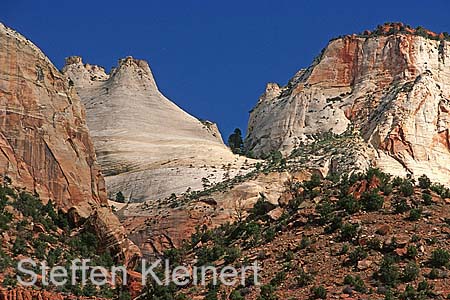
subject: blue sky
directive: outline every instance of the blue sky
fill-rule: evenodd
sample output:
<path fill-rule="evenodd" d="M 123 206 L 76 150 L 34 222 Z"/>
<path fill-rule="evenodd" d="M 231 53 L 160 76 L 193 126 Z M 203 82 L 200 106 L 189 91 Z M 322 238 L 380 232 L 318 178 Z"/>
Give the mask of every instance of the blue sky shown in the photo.
<path fill-rule="evenodd" d="M 5 0 L 0 11 L 0 21 L 22 33 L 40 47 L 59 68 L 63 66 L 64 58 L 71 55 L 80 55 L 88 63 L 101 65 L 108 69 L 116 65 L 118 59 L 129 55 L 149 61 L 151 67 L 161 91 L 170 99 L 196 117 L 217 122 L 225 139 L 236 126 L 246 130 L 249 110 L 254 106 L 268 81 L 283 84 L 299 69 L 307 66 L 332 37 L 371 29 L 387 21 L 401 21 L 415 27 L 421 25 L 437 32 L 450 31 L 450 0 L 414 1 L 265 1 L 233 1 L 196 0 L 172 1 L 94 1 L 44 1 Z"/>

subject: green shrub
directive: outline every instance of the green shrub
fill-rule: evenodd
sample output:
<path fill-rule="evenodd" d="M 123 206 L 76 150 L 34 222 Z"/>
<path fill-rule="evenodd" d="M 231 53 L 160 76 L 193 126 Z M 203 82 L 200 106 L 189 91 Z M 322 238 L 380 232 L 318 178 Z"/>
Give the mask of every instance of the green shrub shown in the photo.
<path fill-rule="evenodd" d="M 356 247 L 354 251 L 352 251 L 349 255 L 349 262 L 356 265 L 358 262 L 359 261 L 364 259 L 368 257 L 368 253 L 361 247 Z"/>
<path fill-rule="evenodd" d="M 424 201 L 424 205 L 430 206 L 433 202 L 432 201 L 432 197 L 429 193 L 423 192 L 422 194 L 422 198 Z"/>
<path fill-rule="evenodd" d="M 12 216 L 13 217 L 11 213 L 4 211 L 0 211 L 0 230 L 7 230 L 9 229 L 9 225 L 12 220 Z"/>
<path fill-rule="evenodd" d="M 42 260 L 45 258 L 46 253 L 47 243 L 39 239 L 35 239 L 33 243 L 34 251 L 35 256 L 39 259 Z"/>
<path fill-rule="evenodd" d="M 393 190 L 393 185 L 390 183 L 386 183 L 388 184 L 381 185 L 380 189 L 383 193 L 386 197 L 387 196 L 391 194 Z"/>
<path fill-rule="evenodd" d="M 27 246 L 25 241 L 22 237 L 18 236 L 16 239 L 12 249 L 13 254 L 17 256 L 18 255 L 23 254 L 21 255 L 26 255 L 27 253 Z"/>
<path fill-rule="evenodd" d="M 334 206 L 328 201 L 324 201 L 317 205 L 315 209 L 320 216 L 320 223 L 323 225 L 327 223 L 331 220 L 333 212 L 334 212 Z"/>
<path fill-rule="evenodd" d="M 283 254 L 283 256 L 285 260 L 286 261 L 288 262 L 293 260 L 294 258 L 295 257 L 293 252 L 289 250 L 287 251 Z"/>
<path fill-rule="evenodd" d="M 340 209 L 344 209 L 347 213 L 352 214 L 356 213 L 357 212 L 361 209 L 361 205 L 359 201 L 358 201 L 351 195 L 346 195 L 342 197 L 341 197 L 337 203 L 337 204 Z"/>
<path fill-rule="evenodd" d="M 330 224 L 325 227 L 324 232 L 330 234 L 328 233 L 332 233 L 341 228 L 342 228 L 343 224 L 342 223 L 342 217 L 336 215 L 332 217 L 330 221 Z"/>
<path fill-rule="evenodd" d="M 447 266 L 449 262 L 450 258 L 450 256 L 449 252 L 441 248 L 438 248 L 432 252 L 432 257 L 431 255 L 430 264 L 434 267 L 438 267 L 436 268 Z"/>
<path fill-rule="evenodd" d="M 431 181 L 425 174 L 423 175 L 422 176 L 418 178 L 419 187 L 423 189 L 429 189 L 431 185 Z"/>
<path fill-rule="evenodd" d="M 315 174 L 312 175 L 309 181 L 305 181 L 303 184 L 306 189 L 311 190 L 315 188 L 320 186 L 321 182 L 321 177 L 320 175 L 315 173 Z"/>
<path fill-rule="evenodd" d="M 423 281 L 419 282 L 417 289 L 417 291 L 421 293 L 422 295 L 424 294 L 428 296 L 432 296 L 431 295 L 433 288 L 433 286 L 431 285 L 424 279 Z"/>
<path fill-rule="evenodd" d="M 275 276 L 270 282 L 271 285 L 276 287 L 277 286 L 278 286 L 284 281 L 286 277 L 286 273 L 283 271 L 279 271 Z"/>
<path fill-rule="evenodd" d="M 10 257 L 0 249 L 0 273 L 4 273 L 3 272 L 6 268 L 11 267 L 13 262 L 12 261 L 11 257 Z"/>
<path fill-rule="evenodd" d="M 402 276 L 402 280 L 405 282 L 410 282 L 415 280 L 419 275 L 420 269 L 418 265 L 414 262 L 410 261 L 407 266 L 404 268 Z"/>
<path fill-rule="evenodd" d="M 395 260 L 390 256 L 385 256 L 382 262 L 381 263 L 378 273 L 378 277 L 380 281 L 389 286 L 396 286 L 397 283 L 400 275 L 399 270 L 395 263 Z"/>
<path fill-rule="evenodd" d="M 382 249 L 382 243 L 378 238 L 374 237 L 367 241 L 367 247 L 372 250 L 379 251 Z"/>
<path fill-rule="evenodd" d="M 403 179 L 400 177 L 395 177 L 392 182 L 393 187 L 398 187 L 403 183 Z"/>
<path fill-rule="evenodd" d="M 357 292 L 364 293 L 367 291 L 365 284 L 361 277 L 359 276 L 346 275 L 344 279 L 344 284 L 352 286 Z"/>
<path fill-rule="evenodd" d="M 311 295 L 312 299 L 326 299 L 327 295 L 327 293 L 326 289 L 322 286 L 317 286 L 319 287 L 312 287 L 311 290 Z"/>
<path fill-rule="evenodd" d="M 226 254 L 224 258 L 225 262 L 225 264 L 230 264 L 234 262 L 241 256 L 241 252 L 239 248 L 235 247 L 231 247 L 226 249 Z"/>
<path fill-rule="evenodd" d="M 384 197 L 378 194 L 378 189 L 373 189 L 372 191 L 366 192 L 362 194 L 361 199 L 362 207 L 367 211 L 375 211 L 379 210 L 383 207 L 384 201 Z"/>
<path fill-rule="evenodd" d="M 436 193 L 440 195 L 441 198 L 450 198 L 450 190 L 446 188 L 441 184 L 439 184 L 435 183 L 431 185 L 430 189 Z"/>
<path fill-rule="evenodd" d="M 2 283 L 3 287 L 16 287 L 17 285 L 17 280 L 14 276 L 10 276 L 8 275 L 6 276 L 5 276 Z"/>
<path fill-rule="evenodd" d="M 271 227 L 267 229 L 264 234 L 264 238 L 266 243 L 272 242 L 275 238 L 276 237 L 276 233 L 274 229 Z"/>
<path fill-rule="evenodd" d="M 349 245 L 347 244 L 343 244 L 339 253 L 340 255 L 344 255 L 344 254 L 348 253 L 349 249 Z"/>
<path fill-rule="evenodd" d="M 400 185 L 399 189 L 402 195 L 406 197 L 407 197 L 411 196 L 414 192 L 414 188 L 412 183 L 411 182 L 411 181 L 405 179 L 401 185 Z"/>
<path fill-rule="evenodd" d="M 422 213 L 421 214 L 421 209 L 420 209 L 414 208 L 416 209 L 411 209 L 410 211 L 409 218 L 407 218 L 411 221 L 416 221 L 420 220 Z"/>
<path fill-rule="evenodd" d="M 304 287 L 311 283 L 313 279 L 313 276 L 310 274 L 304 271 L 304 269 L 300 269 L 298 272 L 298 273 L 295 278 L 296 285 L 299 287 Z"/>
<path fill-rule="evenodd" d="M 123 203 L 125 203 L 125 197 L 121 191 L 120 190 L 117 194 L 116 192 L 115 198 L 116 202 Z"/>
<path fill-rule="evenodd" d="M 310 238 L 306 236 L 302 236 L 302 238 L 300 242 L 299 248 L 300 250 L 305 249 L 311 245 L 312 243 L 311 239 Z"/>
<path fill-rule="evenodd" d="M 400 295 L 400 298 L 403 299 L 407 300 L 408 299 L 417 299 L 417 293 L 415 289 L 410 285 L 407 285 L 405 288 L 404 292 Z"/>
<path fill-rule="evenodd" d="M 351 241 L 357 238 L 358 232 L 358 226 L 359 225 L 355 224 L 346 223 L 341 226 L 341 230 L 340 235 L 342 241 Z"/>
<path fill-rule="evenodd" d="M 397 199 L 393 204 L 393 205 L 395 212 L 399 214 L 404 213 L 410 210 L 411 209 L 407 202 L 404 198 L 399 198 L 401 199 Z"/>
<path fill-rule="evenodd" d="M 244 298 L 239 290 L 234 290 L 230 295 L 229 299 L 232 300 L 245 300 L 245 298 Z"/>
<path fill-rule="evenodd" d="M 412 258 L 410 259 L 414 259 L 416 258 L 418 254 L 418 250 L 417 250 L 416 246 L 412 245 L 409 245 L 407 248 L 407 257 Z"/>

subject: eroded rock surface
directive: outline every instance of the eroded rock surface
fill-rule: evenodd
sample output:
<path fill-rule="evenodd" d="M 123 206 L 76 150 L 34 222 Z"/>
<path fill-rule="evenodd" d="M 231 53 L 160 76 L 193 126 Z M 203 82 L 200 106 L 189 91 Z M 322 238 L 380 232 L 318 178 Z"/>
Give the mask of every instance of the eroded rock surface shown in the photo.
<path fill-rule="evenodd" d="M 74 84 L 87 110 L 88 126 L 92 134 L 99 162 L 105 175 L 110 197 L 119 191 L 123 192 L 128 199 L 134 202 L 167 197 L 173 193 L 183 193 L 189 188 L 196 190 L 202 189 L 205 182 L 214 183 L 243 171 L 245 159 L 235 155 L 224 145 L 220 134 L 215 124 L 208 121 L 201 121 L 191 116 L 165 97 L 158 89 L 151 71 L 147 62 L 129 57 L 120 60 L 118 66 L 108 74 L 100 67 L 83 63 L 80 57 L 69 57 L 63 71 Z"/>
<path fill-rule="evenodd" d="M 450 183 L 450 158 L 448 132 L 449 128 L 450 70 L 450 42 L 442 37 L 424 30 L 427 37 L 421 36 L 412 29 L 401 24 L 391 24 L 378 28 L 378 34 L 367 32 L 361 35 L 351 35 L 332 40 L 310 67 L 299 71 L 286 86 L 280 87 L 276 84 L 269 84 L 250 116 L 246 147 L 255 154 L 261 156 L 275 150 L 279 150 L 286 154 L 306 143 L 313 141 L 316 135 L 326 132 L 342 134 L 352 126 L 359 132 L 368 147 L 362 151 L 370 154 L 370 164 L 375 165 L 388 172 L 397 175 L 411 174 L 418 176 L 425 174 L 435 181 Z"/>
<path fill-rule="evenodd" d="M 126 263 L 134 261 L 140 252 L 126 237 L 123 228 L 108 206 L 104 182 L 85 120 L 85 111 L 77 94 L 67 80 L 35 45 L 17 32 L 0 24 L 0 174 L 9 177 L 15 186 L 38 194 L 43 201 L 52 200 L 58 208 L 73 215 L 75 219 L 87 219 L 100 214 L 102 222 L 97 233 L 108 248 Z"/>

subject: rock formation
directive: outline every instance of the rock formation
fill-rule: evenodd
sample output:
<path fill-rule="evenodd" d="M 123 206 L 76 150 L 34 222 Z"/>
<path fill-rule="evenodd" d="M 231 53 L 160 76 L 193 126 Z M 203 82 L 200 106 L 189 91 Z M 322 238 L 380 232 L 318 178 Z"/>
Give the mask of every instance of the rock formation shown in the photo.
<path fill-rule="evenodd" d="M 87 113 L 87 123 L 92 135 L 99 161 L 106 176 L 106 181 L 111 198 L 119 191 L 123 192 L 127 198 L 134 202 L 167 197 L 173 193 L 183 193 L 189 188 L 195 190 L 202 189 L 204 184 L 220 181 L 239 172 L 246 159 L 234 155 L 224 144 L 216 125 L 207 121 L 200 121 L 185 112 L 160 93 L 147 62 L 129 57 L 120 60 L 118 66 L 107 75 L 102 67 L 82 63 L 81 57 L 69 57 L 63 70 L 73 83 L 86 107 Z"/>
<path fill-rule="evenodd" d="M 18 33 L 0 24 L 0 174 L 9 177 L 15 186 L 38 194 L 45 201 L 51 199 L 59 209 L 69 212 L 77 219 L 95 218 L 102 221 L 98 235 L 108 242 L 106 246 L 126 263 L 133 261 L 140 252 L 126 237 L 121 225 L 108 207 L 104 183 L 85 121 L 85 112 L 79 98 L 67 80 L 35 45 Z"/>
<path fill-rule="evenodd" d="M 302 144 L 315 140 L 318 135 L 328 132 L 340 135 L 352 127 L 362 136 L 371 155 L 371 163 L 390 173 L 397 175 L 411 174 L 417 176 L 425 174 L 435 181 L 450 184 L 449 100 L 450 96 L 450 43 L 446 35 L 438 35 L 421 28 L 415 29 L 397 23 L 381 26 L 375 31 L 333 39 L 309 68 L 301 70 L 283 87 L 273 83 L 269 84 L 250 115 L 246 145 L 247 149 L 260 156 L 277 149 L 288 155 Z"/>
<path fill-rule="evenodd" d="M 235 184 L 191 200 L 185 199 L 179 199 L 175 202 L 186 203 L 175 207 L 169 203 L 155 203 L 151 201 L 129 204 L 121 209 L 118 213 L 130 237 L 139 247 L 142 251 L 144 256 L 149 257 L 162 254 L 165 250 L 180 246 L 185 242 L 190 240 L 191 235 L 195 233 L 197 227 L 214 228 L 226 223 L 232 223 L 247 215 L 249 211 L 258 200 L 262 196 L 275 207 L 285 206 L 288 197 L 286 184 L 292 180 L 301 181 L 310 178 L 310 173 L 306 171 L 286 172 L 288 171 L 278 172 L 260 173 Z"/>

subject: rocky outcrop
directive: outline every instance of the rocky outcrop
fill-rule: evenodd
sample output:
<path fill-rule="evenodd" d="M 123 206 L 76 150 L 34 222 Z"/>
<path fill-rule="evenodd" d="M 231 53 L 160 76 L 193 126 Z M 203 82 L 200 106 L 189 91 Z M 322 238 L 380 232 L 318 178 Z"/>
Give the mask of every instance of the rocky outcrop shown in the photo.
<path fill-rule="evenodd" d="M 450 183 L 450 158 L 448 132 L 449 128 L 450 70 L 450 46 L 446 36 L 435 34 L 420 28 L 416 30 L 400 24 L 388 24 L 379 28 L 374 32 L 366 32 L 360 35 L 345 36 L 332 40 L 310 67 L 299 71 L 286 86 L 280 88 L 275 84 L 269 84 L 250 116 L 246 145 L 247 149 L 260 156 L 277 149 L 288 155 L 303 144 L 316 140 L 318 135 L 328 132 L 340 135 L 353 129 L 360 134 L 368 146 L 363 152 L 371 152 L 370 163 L 396 175 L 412 174 L 418 176 L 425 174 L 437 182 Z"/>
<path fill-rule="evenodd" d="M 152 73 L 147 62 L 129 57 L 120 60 L 118 66 L 107 75 L 103 68 L 83 63 L 80 57 L 69 57 L 63 70 L 75 86 L 87 110 L 87 123 L 93 138 L 99 162 L 105 175 L 110 197 L 119 191 L 123 192 L 127 198 L 134 202 L 167 197 L 173 193 L 183 193 L 189 188 L 193 190 L 202 189 L 205 182 L 213 183 L 240 172 L 245 162 L 244 158 L 233 155 L 225 145 L 215 124 L 208 121 L 201 121 L 188 114 L 162 95 L 157 86 Z"/>
<path fill-rule="evenodd" d="M 58 208 L 73 215 L 75 220 L 84 220 L 100 214 L 104 223 L 96 234 L 108 240 L 108 249 L 114 249 L 113 253 L 124 259 L 125 262 L 131 261 L 139 252 L 125 236 L 117 219 L 108 207 L 104 181 L 97 163 L 94 149 L 85 120 L 85 112 L 80 100 L 73 87 L 36 46 L 20 34 L 0 24 L 0 174 L 7 176 L 12 180 L 13 185 L 38 194 L 43 201 L 52 200 Z M 105 232 L 111 233 L 105 236 Z"/>
<path fill-rule="evenodd" d="M 302 181 L 310 178 L 310 172 L 306 171 L 284 172 L 271 172 L 267 174 L 262 173 L 242 181 L 231 187 L 227 187 L 194 200 L 180 198 L 174 201 L 179 205 L 172 205 L 175 203 L 156 203 L 149 201 L 142 203 L 133 203 L 121 208 L 118 213 L 131 239 L 139 246 L 144 256 L 149 257 L 160 255 L 166 250 L 175 247 L 180 247 L 185 242 L 190 241 L 191 235 L 195 233 L 196 229 L 204 227 L 211 229 L 226 223 L 232 223 L 238 220 L 243 220 L 259 198 L 263 197 L 275 207 L 285 206 L 290 199 L 286 192 L 290 181 Z"/>

